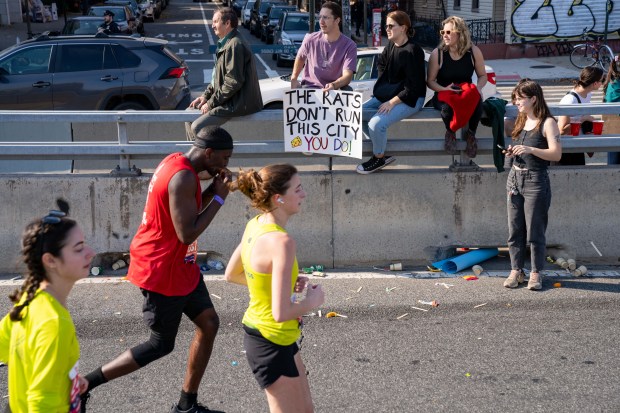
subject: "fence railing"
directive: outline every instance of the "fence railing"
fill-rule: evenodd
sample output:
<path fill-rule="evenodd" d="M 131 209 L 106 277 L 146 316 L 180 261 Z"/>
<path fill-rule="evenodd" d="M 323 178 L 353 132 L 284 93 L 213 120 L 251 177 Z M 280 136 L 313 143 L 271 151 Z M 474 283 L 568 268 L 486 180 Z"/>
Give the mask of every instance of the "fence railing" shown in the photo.
<path fill-rule="evenodd" d="M 131 159 L 154 159 L 176 151 L 186 151 L 191 143 L 182 141 L 140 141 L 129 136 L 127 126 L 131 123 L 160 122 L 183 122 L 196 120 L 196 113 L 181 111 L 0 111 L 0 123 L 22 123 L 26 125 L 46 123 L 115 123 L 117 127 L 117 141 L 93 142 L 34 142 L 4 141 L 0 142 L 0 160 L 41 159 L 120 159 L 122 168 L 130 169 Z M 284 152 L 284 140 L 258 140 L 246 136 L 235 142 L 235 158 L 287 158 L 304 156 L 297 152 Z M 415 137 L 390 140 L 389 145 L 390 154 L 410 156 L 429 156 L 445 154 L 443 136 Z M 563 152 L 601 152 L 620 151 L 620 135 L 606 133 L 602 135 L 587 135 L 563 139 Z M 549 105 L 551 112 L 557 116 L 561 115 L 574 116 L 586 113 L 591 114 L 620 114 L 620 103 L 599 103 L 597 104 L 565 105 Z M 282 110 L 264 110 L 255 114 L 237 118 L 230 122 L 269 122 L 280 123 L 284 120 Z M 421 112 L 401 122 L 421 121 L 441 121 L 438 111 L 426 107 Z M 478 144 L 479 154 L 490 154 L 493 149 L 493 138 L 481 138 Z M 462 162 L 470 159 L 464 154 L 466 143 L 458 140 L 457 146 Z M 372 155 L 372 143 L 364 139 L 363 146 L 364 155 Z M 509 104 L 506 108 L 506 116 L 514 118 L 517 114 L 517 108 Z"/>
<path fill-rule="evenodd" d="M 474 44 L 503 43 L 505 38 L 506 20 L 491 20 L 489 17 L 484 19 L 477 19 L 465 20 L 471 33 L 471 39 Z M 441 19 L 420 17 L 416 17 L 415 21 L 412 24 L 415 31 L 414 38 L 416 42 L 422 46 L 429 47 L 436 47 L 440 39 L 439 31 L 441 28 Z"/>

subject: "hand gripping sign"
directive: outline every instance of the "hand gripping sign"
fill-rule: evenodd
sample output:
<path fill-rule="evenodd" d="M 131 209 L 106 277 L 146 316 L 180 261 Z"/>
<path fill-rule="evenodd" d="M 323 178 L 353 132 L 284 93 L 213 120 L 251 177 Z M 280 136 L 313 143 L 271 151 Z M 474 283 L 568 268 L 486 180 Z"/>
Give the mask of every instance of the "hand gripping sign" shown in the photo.
<path fill-rule="evenodd" d="M 362 93 L 350 91 L 333 91 L 325 92 L 320 89 L 309 89 L 299 88 L 285 92 L 283 107 L 284 119 L 284 146 L 286 152 L 307 152 L 358 158 L 362 159 Z"/>

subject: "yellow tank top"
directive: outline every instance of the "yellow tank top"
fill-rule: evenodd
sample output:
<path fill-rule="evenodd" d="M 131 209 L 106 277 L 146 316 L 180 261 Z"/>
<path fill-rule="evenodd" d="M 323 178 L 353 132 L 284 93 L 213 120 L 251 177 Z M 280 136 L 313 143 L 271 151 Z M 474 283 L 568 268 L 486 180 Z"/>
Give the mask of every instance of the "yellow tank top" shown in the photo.
<path fill-rule="evenodd" d="M 255 217 L 247 223 L 242 240 L 241 258 L 249 291 L 250 301 L 242 321 L 246 326 L 256 329 L 261 333 L 263 337 L 276 344 L 284 346 L 293 344 L 300 336 L 299 322 L 295 319 L 277 323 L 273 317 L 272 308 L 272 274 L 268 274 L 256 272 L 251 266 L 250 259 L 255 242 L 261 236 L 267 233 L 278 231 L 287 233 L 285 229 L 276 224 L 264 224 L 259 222 L 260 215 Z M 292 280 L 291 295 L 298 276 L 298 263 L 295 257 L 291 274 Z"/>

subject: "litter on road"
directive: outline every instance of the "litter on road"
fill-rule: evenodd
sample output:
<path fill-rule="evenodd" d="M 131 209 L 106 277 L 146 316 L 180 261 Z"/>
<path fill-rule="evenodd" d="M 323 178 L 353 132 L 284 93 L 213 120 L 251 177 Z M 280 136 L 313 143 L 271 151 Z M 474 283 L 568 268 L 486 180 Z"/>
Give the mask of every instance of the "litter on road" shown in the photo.
<path fill-rule="evenodd" d="M 399 320 L 409 315 L 409 313 L 405 313 L 401 315 L 396 318 L 398 320 Z"/>
<path fill-rule="evenodd" d="M 421 311 L 427 312 L 429 310 L 427 309 L 420 308 L 418 307 L 412 306 L 411 308 Z"/>
<path fill-rule="evenodd" d="M 481 303 L 483 304 L 479 304 L 473 307 L 474 308 L 478 308 L 486 305 L 489 303 Z"/>
<path fill-rule="evenodd" d="M 329 312 L 326 314 L 326 318 L 340 317 L 344 318 L 348 318 L 348 316 L 344 315 L 334 312 Z"/>

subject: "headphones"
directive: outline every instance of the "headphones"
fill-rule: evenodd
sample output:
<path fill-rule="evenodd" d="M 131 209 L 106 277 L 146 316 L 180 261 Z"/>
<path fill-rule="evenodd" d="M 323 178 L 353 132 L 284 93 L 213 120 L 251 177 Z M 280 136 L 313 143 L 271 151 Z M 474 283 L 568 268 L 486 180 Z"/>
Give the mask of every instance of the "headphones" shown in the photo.
<path fill-rule="evenodd" d="M 283 204 L 284 204 L 284 200 L 282 198 L 278 198 L 277 201 L 278 203 Z"/>

